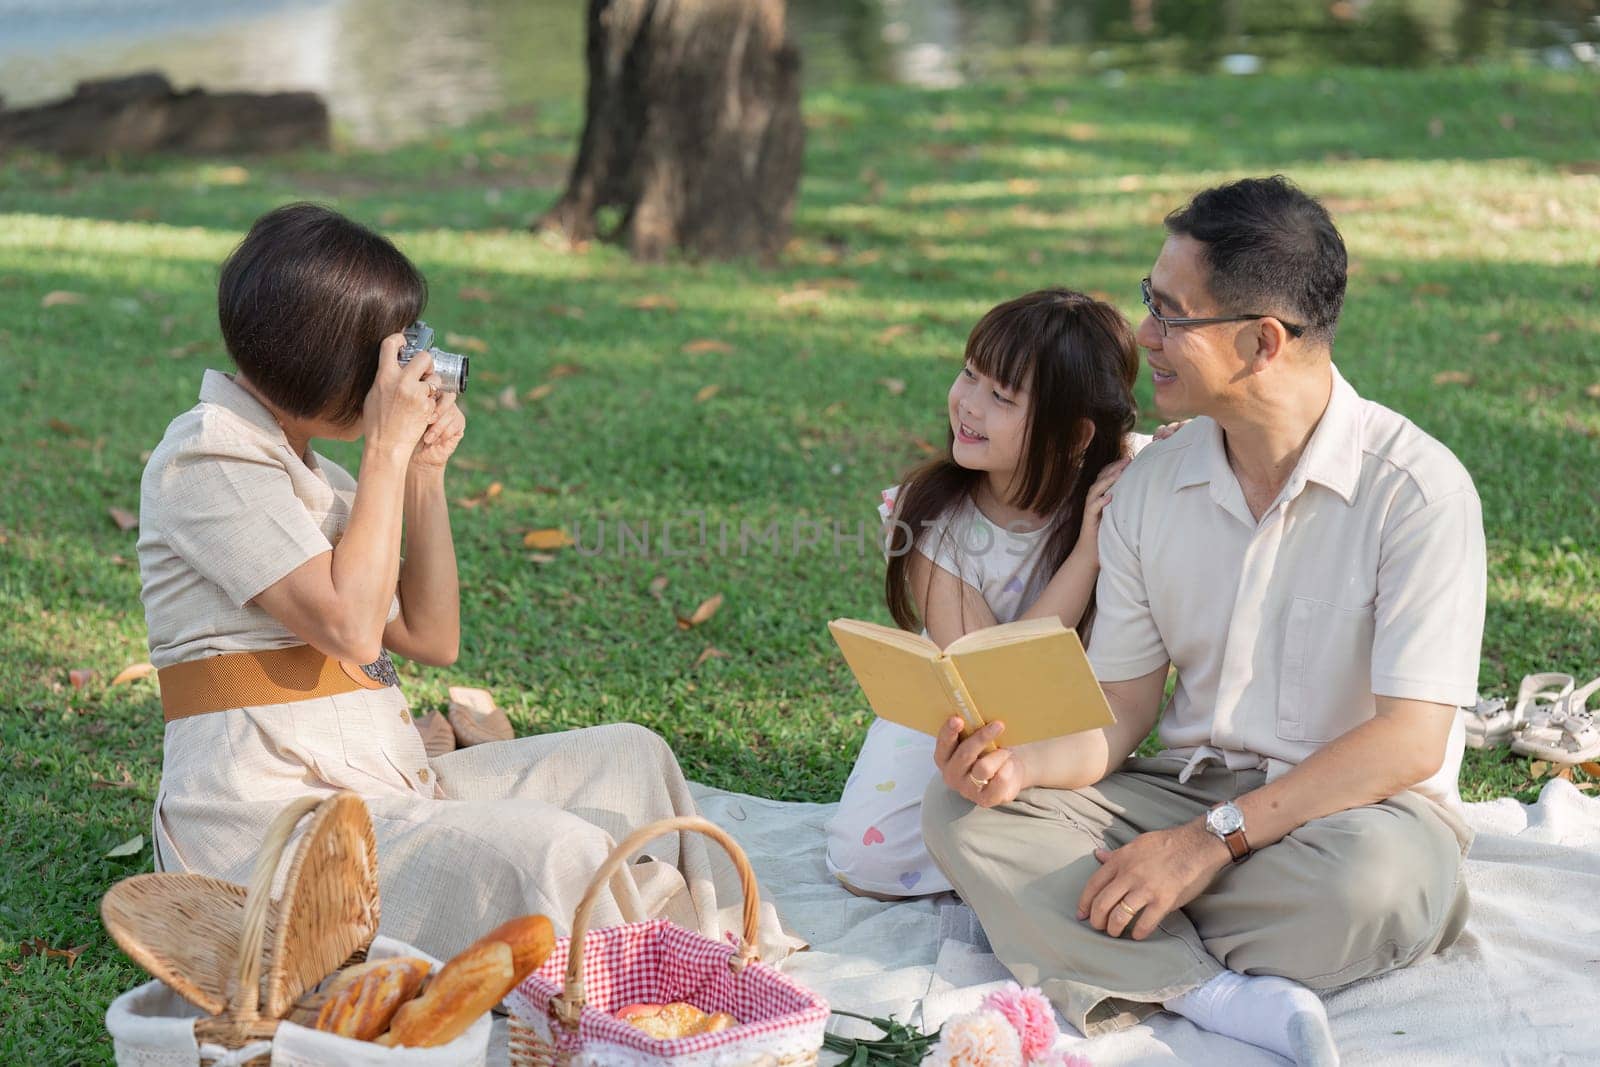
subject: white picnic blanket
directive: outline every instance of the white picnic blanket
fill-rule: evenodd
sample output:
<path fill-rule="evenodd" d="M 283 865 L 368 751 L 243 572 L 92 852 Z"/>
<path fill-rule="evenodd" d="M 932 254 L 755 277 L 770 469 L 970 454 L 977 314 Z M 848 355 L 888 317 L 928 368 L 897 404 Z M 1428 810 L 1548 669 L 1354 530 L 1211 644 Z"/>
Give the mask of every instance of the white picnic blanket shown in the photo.
<path fill-rule="evenodd" d="M 1408 1067 L 1485 1063 L 1541 1065 L 1600 1063 L 1600 802 L 1561 780 L 1551 780 L 1531 807 L 1506 799 L 1467 806 L 1477 836 L 1467 862 L 1472 914 L 1462 938 L 1449 950 L 1415 966 L 1332 993 L 1326 1001 L 1345 1065 L 1403 1063 Z M 974 1008 L 985 993 L 1009 977 L 989 952 L 969 910 L 949 897 L 890 904 L 856 898 L 839 887 L 823 867 L 824 829 L 833 805 L 783 803 L 701 789 L 696 797 L 706 815 L 739 839 L 785 920 L 812 948 L 791 958 L 784 969 L 841 1008 L 872 1016 L 898 1015 L 932 1029 L 952 1014 Z M 1279 1065 L 1285 1062 L 1270 1054 L 1202 1031 L 1165 1012 L 1130 1030 L 1088 1041 L 1074 1035 L 1062 1044 L 1102 1067 L 1139 1064 Z"/>
<path fill-rule="evenodd" d="M 1467 864 L 1473 911 L 1463 937 L 1447 951 L 1408 969 L 1355 985 L 1326 997 L 1334 1030 L 1345 1065 L 1404 1063 L 1405 1067 L 1459 1067 L 1466 1064 L 1549 1065 L 1600 1063 L 1600 802 L 1561 780 L 1551 780 L 1531 807 L 1508 799 L 1467 806 L 1477 837 Z M 787 923 L 812 946 L 786 963 L 785 971 L 825 996 L 832 1006 L 871 1016 L 895 1015 L 931 1030 L 953 1014 L 974 1008 L 986 993 L 1009 977 L 991 954 L 968 909 L 949 896 L 891 904 L 853 897 L 829 877 L 823 863 L 824 831 L 834 805 L 783 803 L 695 786 L 703 813 L 738 838 Z M 1096 1067 L 1153 1064 L 1191 1064 L 1265 1067 L 1285 1062 L 1269 1053 L 1201 1031 L 1185 1020 L 1163 1013 L 1130 1030 L 1087 1041 L 1070 1031 L 1059 1046 L 1087 1056 Z M 503 1063 L 503 1020 L 496 1028 L 498 1061 Z"/>

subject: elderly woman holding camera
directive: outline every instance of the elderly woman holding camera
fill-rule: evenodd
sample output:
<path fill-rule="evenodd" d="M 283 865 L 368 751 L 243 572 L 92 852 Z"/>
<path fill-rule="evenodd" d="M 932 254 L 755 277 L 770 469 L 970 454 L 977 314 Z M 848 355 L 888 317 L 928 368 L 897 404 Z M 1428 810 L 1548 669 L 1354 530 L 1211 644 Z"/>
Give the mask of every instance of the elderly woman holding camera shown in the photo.
<path fill-rule="evenodd" d="M 265 829 L 286 801 L 308 793 L 352 790 L 367 800 L 378 842 L 383 932 L 447 957 L 507 917 L 541 911 L 562 927 L 615 839 L 650 820 L 695 812 L 686 782 L 669 748 L 653 732 L 625 724 L 481 745 L 429 759 L 387 654 L 448 666 L 461 647 L 458 582 L 444 472 L 465 428 L 464 416 L 425 352 L 401 363 L 402 331 L 418 317 L 427 294 L 422 276 L 389 241 L 329 210 L 301 203 L 261 217 L 223 266 L 219 288 L 219 324 L 237 373 L 205 372 L 197 405 L 173 420 L 143 477 L 139 552 L 151 661 L 159 670 L 165 719 L 162 780 L 154 817 L 157 866 L 245 882 Z M 714 934 L 721 921 L 716 889 L 731 872 L 695 837 L 665 841 L 613 879 L 597 925 L 662 914 Z M 363 441 L 359 481 L 309 447 L 314 437 Z M 781 950 L 785 942 L 769 914 L 766 939 Z"/>

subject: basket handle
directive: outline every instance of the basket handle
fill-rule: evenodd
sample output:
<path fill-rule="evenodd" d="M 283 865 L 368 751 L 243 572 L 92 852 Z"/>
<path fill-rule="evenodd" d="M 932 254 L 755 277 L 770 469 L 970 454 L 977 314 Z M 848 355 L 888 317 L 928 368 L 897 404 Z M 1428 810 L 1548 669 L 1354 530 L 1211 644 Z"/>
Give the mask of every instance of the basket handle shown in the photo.
<path fill-rule="evenodd" d="M 226 1015 L 237 1020 L 255 1021 L 259 1016 L 261 957 L 271 899 L 271 890 L 283 851 L 301 819 L 322 804 L 326 797 L 308 795 L 293 800 L 279 814 L 271 825 L 259 851 L 247 890 L 246 903 L 239 936 L 236 987 L 225 1011 Z"/>
<path fill-rule="evenodd" d="M 760 896 L 755 874 L 745 853 L 733 838 L 718 826 L 700 816 L 679 816 L 654 822 L 639 829 L 615 847 L 593 878 L 576 911 L 571 932 L 568 964 L 564 993 L 551 1000 L 551 1009 L 560 1023 L 570 1030 L 576 1030 L 586 997 L 582 976 L 584 944 L 592 914 L 600 893 L 634 853 L 648 841 L 671 832 L 696 832 L 710 837 L 726 851 L 733 862 L 740 879 L 743 898 L 743 941 L 729 963 L 736 973 L 758 957 Z"/>

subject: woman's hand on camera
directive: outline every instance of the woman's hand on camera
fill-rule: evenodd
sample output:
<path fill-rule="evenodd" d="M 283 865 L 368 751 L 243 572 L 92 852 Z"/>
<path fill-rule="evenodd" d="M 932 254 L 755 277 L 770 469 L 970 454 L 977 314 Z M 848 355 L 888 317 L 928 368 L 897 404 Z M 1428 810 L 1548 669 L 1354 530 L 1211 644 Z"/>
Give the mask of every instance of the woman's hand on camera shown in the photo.
<path fill-rule="evenodd" d="M 389 453 L 399 458 L 408 458 L 435 419 L 438 405 L 435 386 L 431 380 L 433 358 L 427 352 L 420 353 L 404 366 L 396 358 L 404 342 L 404 334 L 396 333 L 385 338 L 380 345 L 377 374 L 364 402 L 363 415 L 363 431 L 368 447 Z"/>
<path fill-rule="evenodd" d="M 437 396 L 435 421 L 425 430 L 412 455 L 410 469 L 413 474 L 437 473 L 442 471 L 464 435 L 466 415 L 457 403 L 455 394 L 442 393 Z"/>

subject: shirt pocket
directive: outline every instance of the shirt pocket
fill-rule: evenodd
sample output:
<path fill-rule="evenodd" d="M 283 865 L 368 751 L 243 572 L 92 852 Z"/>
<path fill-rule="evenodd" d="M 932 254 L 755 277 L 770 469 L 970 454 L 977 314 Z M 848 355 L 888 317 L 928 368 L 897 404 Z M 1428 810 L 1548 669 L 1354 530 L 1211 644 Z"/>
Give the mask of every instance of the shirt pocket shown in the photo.
<path fill-rule="evenodd" d="M 1372 716 L 1371 659 L 1375 624 L 1373 603 L 1349 608 L 1306 597 L 1295 597 L 1291 604 L 1285 632 L 1283 666 L 1276 725 L 1277 736 L 1284 740 L 1320 743 L 1333 740 Z"/>

